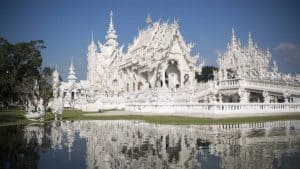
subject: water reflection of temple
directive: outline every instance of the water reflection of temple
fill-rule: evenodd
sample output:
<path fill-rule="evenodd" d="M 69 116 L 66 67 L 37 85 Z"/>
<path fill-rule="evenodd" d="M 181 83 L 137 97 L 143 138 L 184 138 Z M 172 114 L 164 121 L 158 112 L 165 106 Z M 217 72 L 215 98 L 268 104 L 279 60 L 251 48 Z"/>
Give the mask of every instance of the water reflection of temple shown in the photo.
<path fill-rule="evenodd" d="M 78 132 L 80 138 L 86 139 L 87 146 L 86 155 L 87 168 L 205 168 L 216 165 L 221 168 L 278 168 L 281 164 L 282 155 L 299 153 L 300 147 L 300 121 L 281 121 L 261 123 L 239 124 L 215 125 L 182 126 L 172 125 L 161 125 L 145 123 L 134 121 L 78 121 L 72 122 L 69 121 L 65 122 L 53 122 L 49 127 L 44 129 L 37 126 L 28 126 L 24 130 L 29 141 L 33 136 L 36 139 L 48 139 L 52 149 L 60 149 L 63 147 L 67 148 L 71 153 L 74 140 L 75 133 Z"/>

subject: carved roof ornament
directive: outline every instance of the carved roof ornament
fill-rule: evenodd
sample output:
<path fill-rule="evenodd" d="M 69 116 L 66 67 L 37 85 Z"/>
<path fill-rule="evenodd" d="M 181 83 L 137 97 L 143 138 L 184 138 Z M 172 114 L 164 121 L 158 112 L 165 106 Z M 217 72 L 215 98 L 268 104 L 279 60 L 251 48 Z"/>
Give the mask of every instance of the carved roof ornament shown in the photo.
<path fill-rule="evenodd" d="M 150 26 L 150 25 L 152 22 L 152 20 L 150 15 L 149 12 L 145 21 L 148 26 Z"/>
<path fill-rule="evenodd" d="M 273 73 L 278 73 L 278 69 L 276 61 L 274 59 L 272 69 Z"/>
<path fill-rule="evenodd" d="M 175 28 L 179 29 L 180 25 L 179 27 L 179 20 L 176 18 L 174 18 L 173 24 Z"/>

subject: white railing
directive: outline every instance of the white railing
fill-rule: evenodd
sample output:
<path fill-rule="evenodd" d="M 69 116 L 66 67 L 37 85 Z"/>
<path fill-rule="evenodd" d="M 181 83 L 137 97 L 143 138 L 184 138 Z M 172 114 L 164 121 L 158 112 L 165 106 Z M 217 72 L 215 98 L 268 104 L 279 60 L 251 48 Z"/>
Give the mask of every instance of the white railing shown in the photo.
<path fill-rule="evenodd" d="M 239 85 L 240 79 L 227 79 L 229 80 L 224 80 L 217 82 L 219 83 L 219 87 L 222 89 L 223 88 L 235 88 L 239 87 L 240 83 Z"/>
<path fill-rule="evenodd" d="M 300 86 L 294 85 L 296 84 L 291 84 L 289 85 L 277 83 L 277 82 L 257 80 L 246 80 L 246 83 L 244 83 L 244 87 L 249 88 L 261 90 L 264 90 L 276 92 L 281 92 L 287 90 L 294 94 L 300 95 Z M 284 89 L 283 87 L 284 85 Z"/>
<path fill-rule="evenodd" d="M 240 103 L 217 103 L 213 104 L 209 103 L 169 103 L 165 104 L 161 103 L 131 103 L 125 105 L 125 109 L 129 111 L 135 112 L 148 113 L 159 114 L 164 113 L 162 114 L 179 115 L 207 115 L 211 116 L 216 115 L 227 115 L 231 116 L 240 115 L 255 115 L 269 113 L 269 114 L 288 113 L 300 113 L 300 103 L 248 103 L 244 104 Z"/>

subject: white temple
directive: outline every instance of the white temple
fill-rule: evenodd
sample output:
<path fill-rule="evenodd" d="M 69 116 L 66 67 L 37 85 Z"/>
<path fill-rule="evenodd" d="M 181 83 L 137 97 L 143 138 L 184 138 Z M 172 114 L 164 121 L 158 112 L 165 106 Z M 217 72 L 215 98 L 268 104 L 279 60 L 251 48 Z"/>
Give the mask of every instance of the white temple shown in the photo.
<path fill-rule="evenodd" d="M 117 35 L 113 22 L 113 13 L 111 12 L 105 43 L 95 43 L 93 35 L 88 48 L 87 58 L 88 62 L 87 71 L 87 80 L 77 81 L 74 67 L 71 63 L 67 80 L 62 86 L 64 93 L 64 107 L 71 107 L 80 109 L 84 111 L 99 111 L 109 109 L 120 109 L 135 112 L 168 112 L 172 114 L 177 112 L 198 113 L 231 113 L 235 111 L 240 112 L 300 112 L 300 83 L 298 77 L 278 72 L 278 68 L 275 60 L 271 65 L 272 57 L 269 50 L 263 51 L 253 42 L 250 32 L 248 44 L 243 48 L 240 41 L 236 36 L 235 31 L 232 29 L 232 37 L 227 49 L 223 54 L 219 54 L 217 59 L 218 69 L 214 74 L 214 80 L 203 83 L 198 83 L 195 78 L 196 73 L 200 74 L 204 63 L 198 64 L 200 55 L 190 56 L 194 44 L 185 42 L 179 30 L 179 25 L 177 21 L 169 22 L 153 22 L 149 15 L 146 19 L 147 26 L 139 32 L 133 43 L 128 45 L 127 52 L 123 52 L 123 46 L 119 46 Z"/>

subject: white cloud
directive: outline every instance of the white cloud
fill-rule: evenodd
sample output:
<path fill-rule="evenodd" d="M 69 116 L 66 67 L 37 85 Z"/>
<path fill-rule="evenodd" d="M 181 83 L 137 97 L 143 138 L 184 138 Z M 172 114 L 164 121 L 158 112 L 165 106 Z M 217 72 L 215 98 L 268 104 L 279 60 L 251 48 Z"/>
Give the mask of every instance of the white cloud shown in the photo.
<path fill-rule="evenodd" d="M 287 42 L 283 42 L 285 43 L 280 43 L 276 48 L 275 46 L 274 50 L 278 55 L 280 58 L 290 63 L 297 64 L 299 65 L 300 63 L 300 46 L 298 44 Z"/>

